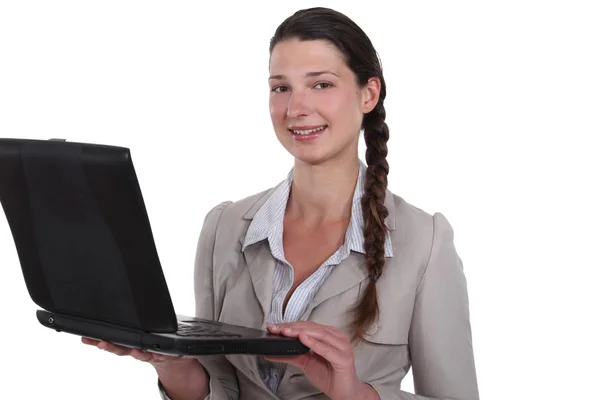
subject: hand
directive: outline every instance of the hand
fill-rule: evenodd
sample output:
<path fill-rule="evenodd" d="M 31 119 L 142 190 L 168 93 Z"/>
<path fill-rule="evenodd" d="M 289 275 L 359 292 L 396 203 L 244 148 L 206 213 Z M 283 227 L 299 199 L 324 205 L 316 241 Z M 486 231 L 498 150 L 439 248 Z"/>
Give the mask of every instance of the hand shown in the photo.
<path fill-rule="evenodd" d="M 105 341 L 101 341 L 84 337 L 82 337 L 82 342 L 85 344 L 95 346 L 100 349 L 114 354 L 120 356 L 130 356 L 138 360 L 149 363 L 156 368 L 161 368 L 159 367 L 175 364 L 181 364 L 183 365 L 192 363 L 194 360 L 189 358 L 185 358 L 178 356 L 171 356 L 149 352 L 113 344 Z"/>
<path fill-rule="evenodd" d="M 377 392 L 369 385 L 359 381 L 356 373 L 352 343 L 346 334 L 334 327 L 323 325 L 308 321 L 270 325 L 267 328 L 270 333 L 299 338 L 302 343 L 311 349 L 309 353 L 298 356 L 288 357 L 270 356 L 264 358 L 270 361 L 287 363 L 295 366 L 302 370 L 311 384 L 334 400 L 369 399 L 379 399 Z"/>
<path fill-rule="evenodd" d="M 151 364 L 156 370 L 160 381 L 170 397 L 185 399 L 192 398 L 203 398 L 207 396 L 209 392 L 209 379 L 207 374 L 196 358 L 177 356 L 172 356 L 153 353 L 127 347 L 117 345 L 104 341 L 100 341 L 88 338 L 82 337 L 82 342 L 85 344 L 95 346 L 101 349 L 120 356 L 130 356 L 138 360 Z"/>

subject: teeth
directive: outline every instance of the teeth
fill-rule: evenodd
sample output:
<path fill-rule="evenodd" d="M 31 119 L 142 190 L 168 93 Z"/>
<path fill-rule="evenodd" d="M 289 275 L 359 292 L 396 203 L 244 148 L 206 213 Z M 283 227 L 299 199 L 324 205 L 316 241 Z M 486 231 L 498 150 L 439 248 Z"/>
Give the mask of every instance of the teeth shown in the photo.
<path fill-rule="evenodd" d="M 325 127 L 326 126 L 322 126 L 317 128 L 305 130 L 293 130 L 293 132 L 294 134 L 307 135 L 324 129 Z"/>

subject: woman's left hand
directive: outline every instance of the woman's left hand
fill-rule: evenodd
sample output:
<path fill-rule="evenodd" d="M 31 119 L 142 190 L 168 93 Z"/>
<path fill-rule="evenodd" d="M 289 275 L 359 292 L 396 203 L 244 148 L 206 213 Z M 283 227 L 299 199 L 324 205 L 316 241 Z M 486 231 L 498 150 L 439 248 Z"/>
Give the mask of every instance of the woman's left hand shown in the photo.
<path fill-rule="evenodd" d="M 359 381 L 355 370 L 353 347 L 349 338 L 346 334 L 334 327 L 323 325 L 308 321 L 270 325 L 267 328 L 270 333 L 291 337 L 297 337 L 305 345 L 311 349 L 309 353 L 298 356 L 287 357 L 273 356 L 265 357 L 268 361 L 288 363 L 295 366 L 302 370 L 307 378 L 316 388 L 320 390 L 333 400 L 374 399 L 379 399 L 377 392 L 369 385 Z"/>

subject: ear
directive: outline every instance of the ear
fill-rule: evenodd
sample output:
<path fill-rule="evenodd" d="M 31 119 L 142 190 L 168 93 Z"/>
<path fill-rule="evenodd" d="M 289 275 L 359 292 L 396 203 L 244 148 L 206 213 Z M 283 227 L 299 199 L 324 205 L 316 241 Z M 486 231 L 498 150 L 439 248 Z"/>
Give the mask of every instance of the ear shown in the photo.
<path fill-rule="evenodd" d="M 370 112 L 374 109 L 378 102 L 381 88 L 381 84 L 380 79 L 376 77 L 371 77 L 362 89 L 362 110 L 365 115 Z"/>

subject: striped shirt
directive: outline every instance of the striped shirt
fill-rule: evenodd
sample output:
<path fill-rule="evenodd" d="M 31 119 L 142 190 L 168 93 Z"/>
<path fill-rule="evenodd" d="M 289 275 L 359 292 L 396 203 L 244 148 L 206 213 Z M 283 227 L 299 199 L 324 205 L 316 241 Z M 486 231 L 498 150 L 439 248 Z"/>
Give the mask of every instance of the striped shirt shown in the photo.
<path fill-rule="evenodd" d="M 267 318 L 267 323 L 272 324 L 294 322 L 300 320 L 306 308 L 327 278 L 334 267 L 348 257 L 351 251 L 359 252 L 364 254 L 364 225 L 362 213 L 361 198 L 364 192 L 364 181 L 366 166 L 361 162 L 357 183 L 353 196 L 350 222 L 345 235 L 345 240 L 343 244 L 336 252 L 320 265 L 317 270 L 297 287 L 290 298 L 284 313 L 283 308 L 284 299 L 292 287 L 294 279 L 294 271 L 291 265 L 285 258 L 283 246 L 283 228 L 284 216 L 293 180 L 293 168 L 289 173 L 286 180 L 279 185 L 271 196 L 259 210 L 253 219 L 248 229 L 242 249 L 261 240 L 267 240 L 272 254 L 276 261 L 274 276 L 271 310 Z M 274 363 L 266 361 L 263 357 L 259 357 L 258 364 L 261 378 L 272 392 L 276 392 L 287 365 L 283 363 Z M 393 255 L 390 236 L 388 232 L 385 245 L 385 256 L 389 258 Z"/>

